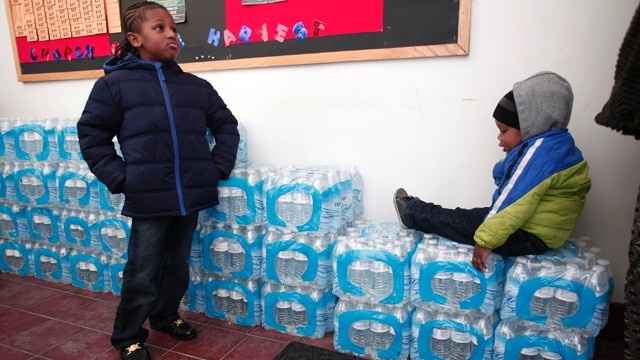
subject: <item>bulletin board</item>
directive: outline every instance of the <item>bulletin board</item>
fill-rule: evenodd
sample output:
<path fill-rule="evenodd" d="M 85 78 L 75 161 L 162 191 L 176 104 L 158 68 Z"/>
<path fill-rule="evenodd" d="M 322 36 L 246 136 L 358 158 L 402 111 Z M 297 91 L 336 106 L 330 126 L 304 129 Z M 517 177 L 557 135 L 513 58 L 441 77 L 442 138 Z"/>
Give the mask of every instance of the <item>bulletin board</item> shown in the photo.
<path fill-rule="evenodd" d="M 470 0 L 160 0 L 170 11 L 176 20 L 182 48 L 177 61 L 185 71 L 201 71 L 371 60 L 467 55 L 469 51 Z M 139 0 L 5 0 L 18 80 L 23 82 L 91 78 L 103 76 L 102 66 L 123 38 L 120 17 L 126 8 Z"/>

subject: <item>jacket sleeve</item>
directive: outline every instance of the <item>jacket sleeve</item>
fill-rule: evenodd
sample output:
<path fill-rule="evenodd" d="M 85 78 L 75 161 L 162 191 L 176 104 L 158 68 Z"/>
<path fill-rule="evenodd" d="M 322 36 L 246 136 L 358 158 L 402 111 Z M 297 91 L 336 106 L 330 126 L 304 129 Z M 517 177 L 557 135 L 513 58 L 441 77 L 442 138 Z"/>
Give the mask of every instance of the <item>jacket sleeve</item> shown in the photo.
<path fill-rule="evenodd" d="M 113 140 L 119 130 L 122 118 L 119 108 L 104 78 L 100 78 L 96 81 L 77 125 L 79 143 L 83 158 L 87 163 L 92 173 L 97 177 L 99 181 L 106 185 L 110 192 L 116 194 L 122 192 L 125 175 L 125 162 L 116 152 Z"/>
<path fill-rule="evenodd" d="M 209 97 L 209 106 L 207 114 L 207 124 L 215 140 L 215 145 L 211 152 L 212 158 L 216 165 L 220 178 L 224 180 L 229 177 L 235 164 L 238 148 L 239 140 L 238 121 L 212 86 Z"/>
<path fill-rule="evenodd" d="M 488 249 L 494 249 L 505 243 L 511 234 L 515 233 L 519 229 L 526 223 L 536 209 L 543 196 L 549 187 L 550 180 L 548 179 L 539 184 L 513 203 L 492 215 L 492 208 L 484 221 L 475 232 L 474 237 L 475 242 L 481 246 Z"/>

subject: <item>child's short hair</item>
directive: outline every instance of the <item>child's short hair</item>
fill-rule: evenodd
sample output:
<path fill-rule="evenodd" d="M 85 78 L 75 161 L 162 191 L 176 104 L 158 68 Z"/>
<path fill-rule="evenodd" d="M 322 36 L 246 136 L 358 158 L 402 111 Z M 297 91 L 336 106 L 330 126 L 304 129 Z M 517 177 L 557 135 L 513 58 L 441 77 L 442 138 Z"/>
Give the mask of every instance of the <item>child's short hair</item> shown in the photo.
<path fill-rule="evenodd" d="M 152 9 L 166 9 L 163 5 L 150 1 L 142 1 L 129 6 L 124 12 L 122 18 L 123 32 L 125 36 L 122 42 L 117 47 L 114 54 L 117 58 L 121 59 L 128 55 L 132 55 L 139 56 L 137 48 L 133 47 L 127 38 L 127 32 L 139 32 L 139 25 L 145 18 L 145 11 Z"/>

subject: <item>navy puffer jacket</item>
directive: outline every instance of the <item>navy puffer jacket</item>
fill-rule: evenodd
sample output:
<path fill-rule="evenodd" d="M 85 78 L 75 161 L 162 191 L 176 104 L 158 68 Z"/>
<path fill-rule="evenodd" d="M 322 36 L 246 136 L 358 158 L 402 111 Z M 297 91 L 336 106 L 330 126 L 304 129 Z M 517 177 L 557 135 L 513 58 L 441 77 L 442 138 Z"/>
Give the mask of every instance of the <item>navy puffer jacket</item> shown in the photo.
<path fill-rule="evenodd" d="M 109 59 L 104 67 L 106 75 L 96 81 L 77 126 L 82 155 L 93 173 L 113 193 L 125 193 L 125 203 L 121 213 L 125 216 L 143 218 L 163 216 L 183 216 L 218 204 L 217 185 L 219 178 L 227 179 L 235 163 L 239 138 L 237 120 L 212 86 L 207 81 L 185 72 L 174 62 L 160 63 L 145 61 L 133 56 L 129 56 L 119 62 L 116 58 Z M 207 128 L 211 130 L 216 144 L 211 152 L 206 136 Z M 117 154 L 113 141 L 116 136 L 121 147 L 122 157 Z"/>

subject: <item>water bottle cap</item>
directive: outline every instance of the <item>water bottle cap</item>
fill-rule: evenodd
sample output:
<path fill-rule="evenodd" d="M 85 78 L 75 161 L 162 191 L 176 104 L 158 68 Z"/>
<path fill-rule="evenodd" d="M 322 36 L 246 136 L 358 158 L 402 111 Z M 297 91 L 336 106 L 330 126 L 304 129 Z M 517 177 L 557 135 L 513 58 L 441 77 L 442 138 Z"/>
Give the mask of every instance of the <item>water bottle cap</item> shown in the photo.
<path fill-rule="evenodd" d="M 372 322 L 370 326 L 370 328 L 372 332 L 381 333 L 388 332 L 389 330 L 389 325 L 378 322 Z"/>
<path fill-rule="evenodd" d="M 592 266 L 592 270 L 595 272 L 604 271 L 605 269 L 605 267 L 599 264 L 597 264 Z"/>
<path fill-rule="evenodd" d="M 555 289 L 552 287 L 545 287 L 538 289 L 534 294 L 535 297 L 542 298 L 549 298 L 553 297 L 554 291 Z"/>
<path fill-rule="evenodd" d="M 434 276 L 434 278 L 441 279 L 448 279 L 452 278 L 452 273 L 450 272 L 443 271 L 436 273 Z"/>
<path fill-rule="evenodd" d="M 520 352 L 520 354 L 528 356 L 534 356 L 539 354 L 540 350 L 541 349 L 533 347 L 531 348 L 523 348 Z"/>
<path fill-rule="evenodd" d="M 369 268 L 369 264 L 367 260 L 355 260 L 351 265 L 353 270 L 368 270 Z"/>
<path fill-rule="evenodd" d="M 277 308 L 282 309 L 291 308 L 292 305 L 290 301 L 285 301 L 281 300 L 277 302 L 276 305 Z"/>
<path fill-rule="evenodd" d="M 452 279 L 456 281 L 471 281 L 473 280 L 473 276 L 469 274 L 460 272 L 456 272 L 452 274 Z"/>
<path fill-rule="evenodd" d="M 231 299 L 236 300 L 240 300 L 244 298 L 244 296 L 242 292 L 232 290 L 231 292 L 230 290 L 230 295 Z"/>
<path fill-rule="evenodd" d="M 220 288 L 219 287 L 216 291 L 216 295 L 219 297 L 229 297 L 230 293 L 228 289 Z"/>
<path fill-rule="evenodd" d="M 293 311 L 306 311 L 306 307 L 303 305 L 297 302 L 292 302 L 291 307 Z"/>
<path fill-rule="evenodd" d="M 590 246 L 589 251 L 597 255 L 601 253 L 601 249 L 597 247 L 591 247 Z"/>
<path fill-rule="evenodd" d="M 390 268 L 388 264 L 379 261 L 375 261 L 370 264 L 370 270 L 373 272 L 386 272 L 390 270 Z"/>
<path fill-rule="evenodd" d="M 302 253 L 295 251 L 293 257 L 295 260 L 302 261 L 306 261 L 308 260 L 306 255 Z"/>
<path fill-rule="evenodd" d="M 471 336 L 468 332 L 455 329 L 451 331 L 451 340 L 455 342 L 462 343 L 466 343 L 471 341 Z"/>
<path fill-rule="evenodd" d="M 572 263 L 567 263 L 566 266 L 567 269 L 573 271 L 575 271 L 579 269 L 579 268 L 578 264 Z"/>
<path fill-rule="evenodd" d="M 226 241 L 222 240 L 214 242 L 214 251 L 228 251 L 229 247 L 228 243 Z"/>
<path fill-rule="evenodd" d="M 292 250 L 285 250 L 278 253 L 278 258 L 283 259 L 292 259 L 294 255 Z"/>
<path fill-rule="evenodd" d="M 562 301 L 569 302 L 577 302 L 578 300 L 578 295 L 575 293 L 569 290 L 559 288 L 555 291 L 554 295 L 556 298 Z"/>
<path fill-rule="evenodd" d="M 370 326 L 369 322 L 367 321 L 357 321 L 352 323 L 352 327 L 357 330 L 365 330 L 369 328 Z"/>
<path fill-rule="evenodd" d="M 228 245 L 228 249 L 230 253 L 240 253 L 244 252 L 244 250 L 241 244 L 237 242 L 233 242 Z"/>
<path fill-rule="evenodd" d="M 432 337 L 438 340 L 445 340 L 450 338 L 451 336 L 451 329 L 449 328 L 434 328 L 432 333 Z"/>
<path fill-rule="evenodd" d="M 597 264 L 602 266 L 604 267 L 608 267 L 610 265 L 610 261 L 606 259 L 598 259 L 597 262 Z"/>

